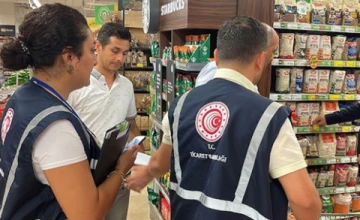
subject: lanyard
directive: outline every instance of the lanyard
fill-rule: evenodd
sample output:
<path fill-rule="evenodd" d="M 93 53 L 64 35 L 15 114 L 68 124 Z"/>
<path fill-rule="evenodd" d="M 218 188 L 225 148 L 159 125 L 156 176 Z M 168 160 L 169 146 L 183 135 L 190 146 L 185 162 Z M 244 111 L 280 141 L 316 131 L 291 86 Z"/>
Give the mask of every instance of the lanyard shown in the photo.
<path fill-rule="evenodd" d="M 66 107 L 76 116 L 88 131 L 93 137 L 95 137 L 94 135 L 81 119 L 76 112 L 68 103 L 56 90 L 49 85 L 44 82 L 40 80 L 35 78 L 36 77 L 32 77 L 30 80 L 35 84 L 49 90 L 50 91 L 58 98 L 59 98 Z"/>

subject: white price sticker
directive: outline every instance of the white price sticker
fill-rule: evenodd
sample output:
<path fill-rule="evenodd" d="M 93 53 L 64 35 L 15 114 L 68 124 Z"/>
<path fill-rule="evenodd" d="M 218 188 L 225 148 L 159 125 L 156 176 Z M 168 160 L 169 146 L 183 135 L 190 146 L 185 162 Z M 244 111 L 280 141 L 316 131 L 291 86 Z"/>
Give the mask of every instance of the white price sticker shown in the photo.
<path fill-rule="evenodd" d="M 284 65 L 289 66 L 294 66 L 294 61 L 292 60 L 285 60 L 283 61 Z"/>
<path fill-rule="evenodd" d="M 344 193 L 345 192 L 345 188 L 336 188 L 335 191 L 335 193 L 340 194 L 340 193 Z"/>
<path fill-rule="evenodd" d="M 272 65 L 279 65 L 279 59 L 275 59 L 272 61 Z"/>
<path fill-rule="evenodd" d="M 358 100 L 360 100 L 360 95 L 358 93 L 356 96 L 356 100 L 360 101 Z"/>
<path fill-rule="evenodd" d="M 301 29 L 304 30 L 310 30 L 311 28 L 311 24 L 302 24 Z"/>
<path fill-rule="evenodd" d="M 281 27 L 281 23 L 279 22 L 274 22 L 273 27 L 276 28 L 280 28 Z"/>
<path fill-rule="evenodd" d="M 288 23 L 288 29 L 298 29 L 298 24 L 296 23 Z"/>
<path fill-rule="evenodd" d="M 355 187 L 347 187 L 346 190 L 347 193 L 350 193 L 355 192 Z"/>
<path fill-rule="evenodd" d="M 350 157 L 342 157 L 341 159 L 341 163 L 350 163 L 351 161 L 350 162 Z"/>
<path fill-rule="evenodd" d="M 335 164 L 336 162 L 336 158 L 330 158 L 332 159 L 327 159 L 327 164 Z"/>
<path fill-rule="evenodd" d="M 278 99 L 278 94 L 270 94 L 270 99 L 274 101 L 277 101 Z"/>
<path fill-rule="evenodd" d="M 297 60 L 296 65 L 297 66 L 305 66 L 309 65 L 308 61 L 306 60 Z"/>
<path fill-rule="evenodd" d="M 357 156 L 353 156 L 352 158 L 351 156 L 351 162 L 357 162 Z"/>
<path fill-rule="evenodd" d="M 291 94 L 284 94 L 283 96 L 283 100 L 289 101 L 290 100 L 291 102 L 292 96 Z"/>
<path fill-rule="evenodd" d="M 291 95 L 291 100 L 296 101 L 301 101 L 302 99 L 302 95 L 300 94 L 295 94 Z"/>
<path fill-rule="evenodd" d="M 345 31 L 349 33 L 354 33 L 355 31 L 355 29 L 351 27 L 347 27 L 346 29 L 345 27 Z"/>
<path fill-rule="evenodd" d="M 332 26 L 331 29 L 333 31 L 341 31 L 341 26 Z"/>
<path fill-rule="evenodd" d="M 357 132 L 359 132 L 360 131 L 360 127 L 359 126 L 355 126 L 357 127 L 354 127 L 354 131 Z"/>

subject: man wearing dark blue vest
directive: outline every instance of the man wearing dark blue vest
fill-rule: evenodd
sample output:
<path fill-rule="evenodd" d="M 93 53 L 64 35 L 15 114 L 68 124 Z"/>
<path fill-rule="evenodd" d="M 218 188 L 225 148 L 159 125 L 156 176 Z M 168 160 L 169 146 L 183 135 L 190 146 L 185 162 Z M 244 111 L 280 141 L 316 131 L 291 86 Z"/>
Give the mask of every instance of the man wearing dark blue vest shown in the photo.
<path fill-rule="evenodd" d="M 152 157 L 145 176 L 159 177 L 171 168 L 171 179 L 170 192 L 172 220 L 246 220 L 250 219 L 263 220 L 286 220 L 289 203 L 297 220 L 318 220 L 321 212 L 321 203 L 318 193 L 307 172 L 304 158 L 289 120 L 290 111 L 285 107 L 258 94 L 256 87 L 264 68 L 272 59 L 272 53 L 278 43 L 278 36 L 274 34 L 270 53 L 267 47 L 267 30 L 258 20 L 245 16 L 237 16 L 225 22 L 218 31 L 217 46 L 214 55 L 218 69 L 213 80 L 186 93 L 174 101 L 163 121 L 164 135 L 163 141 L 159 149 Z M 129 177 L 128 187 L 138 190 L 135 182 Z"/>

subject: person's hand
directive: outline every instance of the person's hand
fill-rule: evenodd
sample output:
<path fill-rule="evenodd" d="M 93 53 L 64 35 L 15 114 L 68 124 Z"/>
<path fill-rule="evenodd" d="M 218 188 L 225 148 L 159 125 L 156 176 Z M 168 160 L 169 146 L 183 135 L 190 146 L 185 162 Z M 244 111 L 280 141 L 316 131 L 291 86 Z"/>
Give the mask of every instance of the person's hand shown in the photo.
<path fill-rule="evenodd" d="M 137 145 L 134 146 L 122 153 L 117 162 L 116 168 L 124 174 L 126 174 L 131 168 L 134 164 L 134 160 L 135 161 L 139 146 Z"/>
<path fill-rule="evenodd" d="M 314 125 L 323 126 L 327 125 L 327 124 L 326 120 L 325 115 L 320 115 L 311 123 Z"/>
<path fill-rule="evenodd" d="M 131 169 L 131 175 L 126 179 L 127 188 L 137 192 L 139 192 L 148 185 L 148 184 L 153 178 L 148 171 L 148 166 L 136 166 Z"/>

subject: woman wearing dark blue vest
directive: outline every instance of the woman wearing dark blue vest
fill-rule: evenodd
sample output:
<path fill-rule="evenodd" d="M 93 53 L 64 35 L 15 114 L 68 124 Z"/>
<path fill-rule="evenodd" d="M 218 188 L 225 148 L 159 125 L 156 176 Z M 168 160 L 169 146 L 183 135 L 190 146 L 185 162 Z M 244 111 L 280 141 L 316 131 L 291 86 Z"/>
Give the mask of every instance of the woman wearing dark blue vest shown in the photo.
<path fill-rule="evenodd" d="M 94 47 L 94 40 L 85 18 L 76 10 L 60 4 L 43 6 L 28 13 L 19 28 L 20 36 L 4 44 L 0 54 L 4 68 L 12 70 L 20 70 L 30 66 L 34 72 L 31 81 L 17 89 L 7 104 L 1 124 L 0 156 L 0 219 L 5 220 L 42 219 L 42 220 L 69 219 L 81 220 L 102 219 L 110 209 L 123 182 L 125 174 L 133 164 L 135 148 L 123 154 L 114 170 L 100 186 L 96 186 L 93 179 L 92 173 L 96 165 L 99 154 L 99 149 L 95 138 L 85 125 L 66 101 L 71 92 L 89 84 L 90 74 L 95 62 Z"/>

